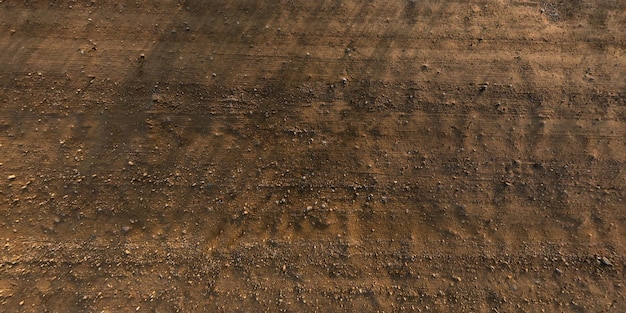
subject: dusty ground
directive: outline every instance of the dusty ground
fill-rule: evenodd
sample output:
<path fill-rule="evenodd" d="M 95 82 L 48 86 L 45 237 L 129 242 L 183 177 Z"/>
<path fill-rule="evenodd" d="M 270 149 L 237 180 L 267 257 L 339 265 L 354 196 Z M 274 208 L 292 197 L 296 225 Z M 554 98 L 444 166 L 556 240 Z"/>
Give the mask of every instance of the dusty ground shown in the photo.
<path fill-rule="evenodd" d="M 1 312 L 315 312 L 420 312 L 625 312 L 624 269 L 626 258 L 626 3 L 622 1 L 431 0 L 409 1 L 358 0 L 292 1 L 282 0 L 142 1 L 4 1 L 0 1 L 0 306 Z"/>

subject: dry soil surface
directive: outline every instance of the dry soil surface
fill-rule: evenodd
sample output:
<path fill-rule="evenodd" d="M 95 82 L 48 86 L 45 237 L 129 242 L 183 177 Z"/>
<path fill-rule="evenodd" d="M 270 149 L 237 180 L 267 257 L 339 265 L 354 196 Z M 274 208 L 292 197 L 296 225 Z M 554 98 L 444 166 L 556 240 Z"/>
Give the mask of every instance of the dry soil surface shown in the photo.
<path fill-rule="evenodd" d="M 626 2 L 619 0 L 406 0 L 353 0 L 72 1 L 0 0 L 0 312 L 429 312 L 626 312 L 624 271 L 626 255 Z"/>

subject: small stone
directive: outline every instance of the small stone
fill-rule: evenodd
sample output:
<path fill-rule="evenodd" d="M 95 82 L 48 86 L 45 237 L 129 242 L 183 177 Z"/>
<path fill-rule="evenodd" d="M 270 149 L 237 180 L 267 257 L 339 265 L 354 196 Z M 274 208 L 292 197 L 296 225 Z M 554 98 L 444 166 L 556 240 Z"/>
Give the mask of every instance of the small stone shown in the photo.
<path fill-rule="evenodd" d="M 16 177 L 16 175 L 8 175 L 7 178 L 9 180 L 14 180 Z"/>
<path fill-rule="evenodd" d="M 603 256 L 599 259 L 602 265 L 609 266 L 613 266 L 612 262 L 607 258 Z"/>

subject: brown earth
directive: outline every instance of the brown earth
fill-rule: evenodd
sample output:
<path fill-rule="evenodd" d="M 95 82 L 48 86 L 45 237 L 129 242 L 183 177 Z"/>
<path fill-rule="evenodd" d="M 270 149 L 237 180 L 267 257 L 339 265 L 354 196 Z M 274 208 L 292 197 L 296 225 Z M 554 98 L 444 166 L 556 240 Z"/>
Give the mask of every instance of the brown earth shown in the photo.
<path fill-rule="evenodd" d="M 45 1 L 1 1 L 0 9 L 0 312 L 340 312 L 626 312 L 624 269 L 626 258 L 626 1 L 429 0 L 389 1 L 377 0 Z"/>

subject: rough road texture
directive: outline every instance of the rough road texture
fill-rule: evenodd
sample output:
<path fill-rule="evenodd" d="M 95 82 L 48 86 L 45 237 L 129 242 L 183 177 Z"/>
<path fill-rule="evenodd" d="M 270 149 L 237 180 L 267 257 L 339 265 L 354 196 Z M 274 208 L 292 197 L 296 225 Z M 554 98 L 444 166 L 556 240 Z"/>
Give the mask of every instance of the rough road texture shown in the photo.
<path fill-rule="evenodd" d="M 262 312 L 416 312 L 625 312 L 624 279 L 626 227 L 626 2 L 622 1 L 430 0 L 410 1 L 354 0 L 73 1 L 2 1 L 0 6 L 0 312 Z"/>

